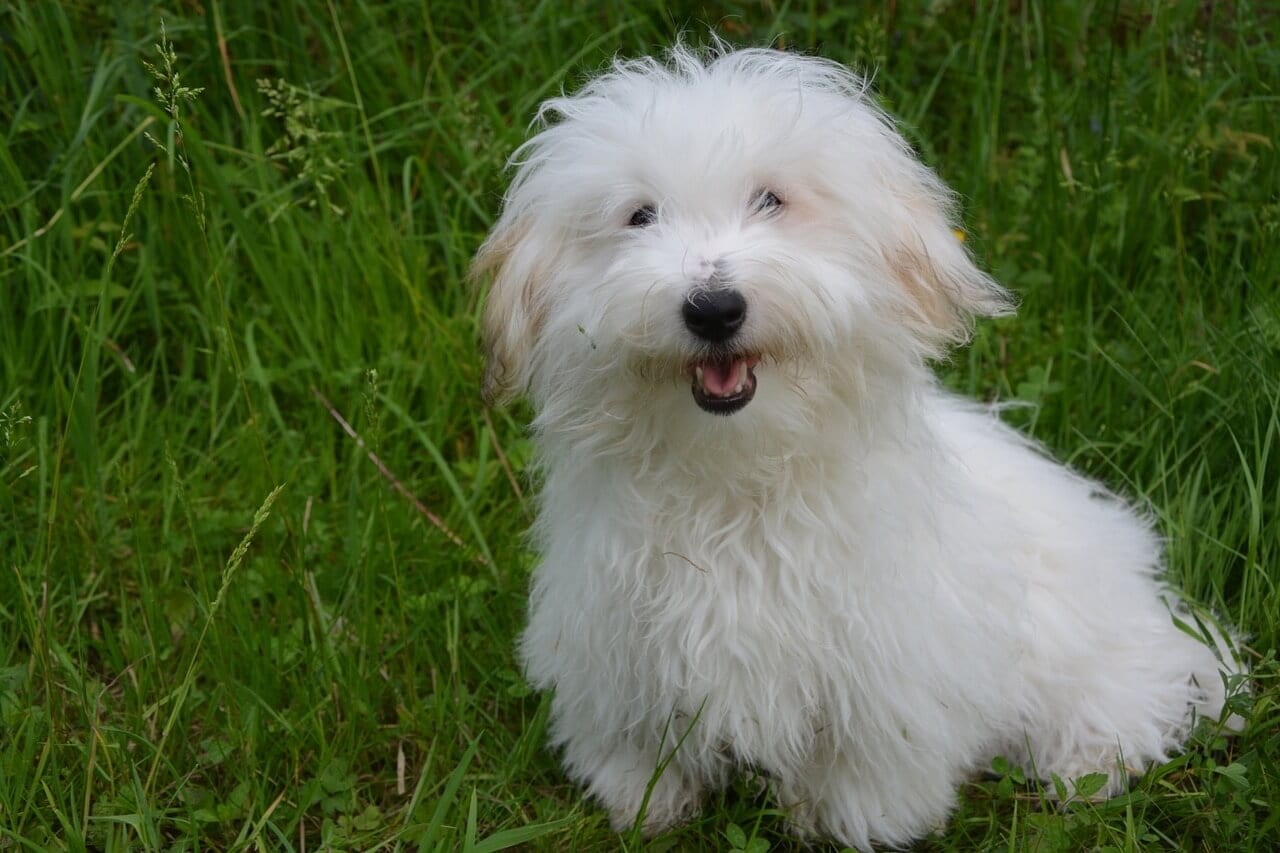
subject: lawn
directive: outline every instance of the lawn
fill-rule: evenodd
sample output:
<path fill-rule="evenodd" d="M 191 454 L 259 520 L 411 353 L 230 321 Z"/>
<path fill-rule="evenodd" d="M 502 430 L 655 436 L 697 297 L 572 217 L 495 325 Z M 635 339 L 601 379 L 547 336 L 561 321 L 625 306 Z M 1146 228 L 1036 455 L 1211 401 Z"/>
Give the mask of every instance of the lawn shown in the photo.
<path fill-rule="evenodd" d="M 1237 706 L 1249 725 L 1234 739 L 1207 725 L 1185 753 L 1114 800 L 1058 810 L 1008 768 L 966 787 L 960 811 L 919 850 L 1260 850 L 1280 846 L 1280 198 L 1280 15 L 1270 3 L 1164 0 L 838 3 L 497 3 L 427 0 L 164 3 L 15 0 L 0 7 L 0 849 L 502 849 L 792 849 L 780 810 L 746 781 L 709 803 L 698 820 L 651 842 L 615 835 L 543 748 L 548 700 L 525 689 L 513 653 L 533 558 L 522 540 L 533 498 L 526 406 L 487 410 L 479 398 L 478 300 L 465 271 L 501 201 L 504 159 L 523 138 L 539 99 L 578 84 L 615 55 L 658 51 L 679 33 L 817 52 L 875 73 L 877 94 L 921 153 L 962 196 L 968 245 L 1020 297 L 1019 316 L 991 322 L 939 369 L 950 386 L 976 397 L 1013 403 L 1005 416 L 1075 466 L 1145 506 L 1167 539 L 1170 580 L 1245 631 L 1254 669 L 1254 695 Z"/>

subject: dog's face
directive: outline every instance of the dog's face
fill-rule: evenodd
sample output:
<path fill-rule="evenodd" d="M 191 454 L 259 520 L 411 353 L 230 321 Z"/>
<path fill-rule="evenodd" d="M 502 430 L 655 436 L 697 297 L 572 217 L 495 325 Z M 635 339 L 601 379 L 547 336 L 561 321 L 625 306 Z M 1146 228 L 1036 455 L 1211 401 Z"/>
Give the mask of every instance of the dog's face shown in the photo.
<path fill-rule="evenodd" d="M 852 371 L 918 363 L 964 337 L 973 315 L 1000 313 L 1007 305 L 1004 292 L 973 265 L 952 227 L 949 194 L 932 172 L 918 162 L 884 115 L 868 102 L 862 82 L 840 65 L 775 51 L 749 50 L 702 57 L 678 47 L 665 65 L 651 59 L 619 64 L 572 96 L 553 99 L 542 107 L 543 128 L 512 157 L 517 169 L 501 217 L 477 258 L 476 270 L 495 273 L 483 321 L 489 358 L 487 392 L 497 399 L 532 388 L 534 404 L 622 417 L 657 408 L 668 414 L 735 415 L 767 397 L 779 412 L 824 395 L 841 395 Z"/>

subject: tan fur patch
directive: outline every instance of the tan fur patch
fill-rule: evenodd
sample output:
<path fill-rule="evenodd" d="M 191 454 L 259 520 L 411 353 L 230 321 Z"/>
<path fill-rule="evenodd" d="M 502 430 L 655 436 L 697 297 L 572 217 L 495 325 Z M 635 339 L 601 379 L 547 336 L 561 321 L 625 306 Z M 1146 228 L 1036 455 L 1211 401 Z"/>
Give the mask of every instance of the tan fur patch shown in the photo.
<path fill-rule="evenodd" d="M 536 268 L 518 270 L 514 268 L 513 259 L 517 248 L 527 236 L 529 229 L 526 224 L 518 223 L 494 232 L 479 250 L 468 274 L 477 287 L 485 277 L 492 277 L 482 313 L 482 335 L 486 358 L 486 366 L 482 393 L 488 403 L 495 404 L 506 402 L 519 392 L 520 376 L 533 342 L 546 320 L 546 309 L 536 297 L 541 277 Z"/>
<path fill-rule="evenodd" d="M 894 251 L 887 253 L 886 259 L 894 276 L 901 284 L 908 298 L 912 316 L 904 318 L 913 325 L 923 326 L 930 334 L 949 342 L 963 341 L 967 336 L 967 324 L 956 303 L 958 297 L 923 250 L 910 250 L 900 246 Z"/>

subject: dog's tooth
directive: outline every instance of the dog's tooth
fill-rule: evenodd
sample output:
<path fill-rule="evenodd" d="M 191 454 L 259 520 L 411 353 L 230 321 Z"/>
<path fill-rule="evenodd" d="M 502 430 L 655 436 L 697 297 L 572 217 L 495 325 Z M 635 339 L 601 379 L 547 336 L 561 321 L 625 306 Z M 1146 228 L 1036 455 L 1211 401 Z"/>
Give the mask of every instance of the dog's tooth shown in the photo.
<path fill-rule="evenodd" d="M 705 383 L 703 378 L 704 374 L 703 366 L 699 365 L 695 365 L 696 380 L 699 386 L 705 389 Z"/>
<path fill-rule="evenodd" d="M 743 390 L 744 384 L 741 380 L 736 384 L 734 394 L 741 394 Z"/>

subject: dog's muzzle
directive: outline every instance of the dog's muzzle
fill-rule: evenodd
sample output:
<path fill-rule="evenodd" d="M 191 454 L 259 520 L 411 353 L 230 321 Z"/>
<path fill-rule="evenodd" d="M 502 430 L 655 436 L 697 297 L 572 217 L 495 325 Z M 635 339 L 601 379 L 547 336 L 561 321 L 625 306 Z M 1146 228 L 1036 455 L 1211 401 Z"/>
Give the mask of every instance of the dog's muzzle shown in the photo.
<path fill-rule="evenodd" d="M 690 368 L 693 380 L 692 389 L 694 400 L 706 412 L 728 416 L 740 410 L 753 398 L 756 388 L 756 378 L 752 369 L 758 364 L 759 358 L 731 352 L 695 361 Z M 682 316 L 687 329 L 702 342 L 722 347 L 734 338 L 745 322 L 748 303 L 739 291 L 730 287 L 711 287 L 694 290 L 687 296 L 682 307 Z"/>

